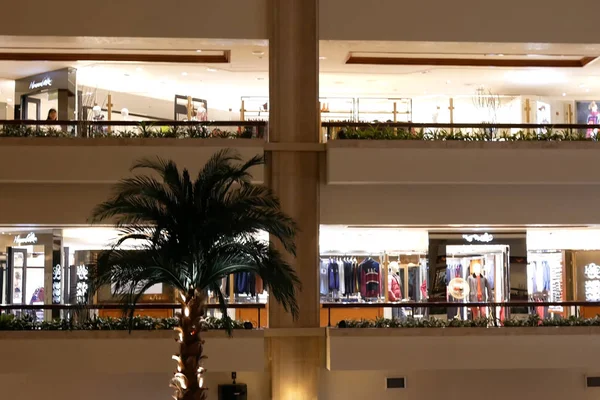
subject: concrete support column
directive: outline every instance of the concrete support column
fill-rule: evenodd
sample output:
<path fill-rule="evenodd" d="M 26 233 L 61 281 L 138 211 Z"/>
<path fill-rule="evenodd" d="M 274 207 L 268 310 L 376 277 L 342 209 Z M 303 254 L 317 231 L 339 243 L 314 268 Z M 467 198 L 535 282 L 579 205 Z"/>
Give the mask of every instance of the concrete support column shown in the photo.
<path fill-rule="evenodd" d="M 272 302 L 269 307 L 269 328 L 319 328 L 318 246 L 319 240 L 319 153 L 305 144 L 319 144 L 318 62 L 318 0 L 270 0 L 268 5 L 270 30 L 269 68 L 270 106 L 269 140 L 272 144 L 267 156 L 267 181 L 279 196 L 283 209 L 299 223 L 301 230 L 296 241 L 298 258 L 290 260 L 295 266 L 303 285 L 298 297 L 300 316 L 296 322 L 276 304 Z M 324 365 L 323 355 L 324 339 L 318 336 L 291 337 L 283 335 L 270 339 L 269 351 L 272 391 L 272 400 L 312 400 L 318 398 L 319 371 Z"/>

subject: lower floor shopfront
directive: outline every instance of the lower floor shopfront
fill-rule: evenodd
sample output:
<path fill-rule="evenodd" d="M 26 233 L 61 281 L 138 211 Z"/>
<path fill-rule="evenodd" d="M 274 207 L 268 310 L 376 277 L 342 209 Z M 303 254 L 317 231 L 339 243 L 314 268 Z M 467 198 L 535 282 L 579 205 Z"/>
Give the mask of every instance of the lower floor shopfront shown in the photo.
<path fill-rule="evenodd" d="M 498 227 L 458 226 L 414 227 L 322 225 L 320 229 L 320 256 L 311 267 L 319 283 L 320 326 L 333 326 L 343 320 L 375 320 L 382 317 L 404 321 L 408 319 L 475 320 L 489 317 L 501 323 L 509 318 L 527 318 L 534 315 L 542 319 L 578 316 L 590 318 L 600 313 L 596 303 L 600 301 L 600 227 Z M 25 305 L 95 303 L 99 304 L 116 303 L 119 297 L 112 287 L 105 287 L 89 300 L 89 273 L 101 251 L 109 248 L 120 232 L 108 227 L 30 228 L 0 227 L 0 299 L 2 304 Z M 252 322 L 254 326 L 268 327 L 268 291 L 256 277 L 235 275 L 221 279 L 221 290 L 231 305 L 230 317 Z M 139 307 L 139 314 L 157 317 L 173 316 L 173 310 L 144 309 L 144 303 L 176 303 L 176 292 L 157 284 L 146 292 Z M 53 318 L 59 314 L 40 311 L 34 313 L 36 318 Z M 100 316 L 119 316 L 119 310 L 100 310 Z M 216 293 L 209 292 L 209 302 L 216 302 Z M 262 308 L 251 308 L 252 304 L 267 304 Z"/>

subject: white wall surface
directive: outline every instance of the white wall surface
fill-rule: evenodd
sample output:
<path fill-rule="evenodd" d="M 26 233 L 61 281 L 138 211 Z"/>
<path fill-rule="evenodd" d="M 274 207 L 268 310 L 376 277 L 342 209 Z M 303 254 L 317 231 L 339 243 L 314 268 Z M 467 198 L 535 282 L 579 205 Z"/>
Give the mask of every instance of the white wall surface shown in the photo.
<path fill-rule="evenodd" d="M 544 369 L 526 370 L 506 370 L 500 369 L 481 371 L 475 367 L 471 370 L 456 371 L 440 370 L 418 371 L 410 373 L 398 370 L 382 371 L 336 371 L 323 374 L 322 389 L 318 400 L 361 400 L 365 399 L 392 400 L 400 399 L 407 400 L 482 400 L 531 400 L 535 399 L 554 400 L 596 400 L 600 395 L 600 389 L 588 389 L 584 387 L 586 371 L 561 369 L 553 370 Z M 386 377 L 406 377 L 406 389 L 385 390 L 385 381 Z"/>
<path fill-rule="evenodd" d="M 595 7 L 593 0 L 573 0 L 567 3 L 556 0 L 505 0 L 501 1 L 461 0 L 457 2 L 433 0 L 411 1 L 383 0 L 320 0 L 320 38 L 330 40 L 384 40 L 417 41 L 482 42 L 570 43 L 598 43 L 598 39 L 589 32 L 589 26 L 596 25 L 597 13 L 592 11 Z"/>
<path fill-rule="evenodd" d="M 143 37 L 231 39 L 235 38 L 258 39 L 266 38 L 266 0 L 181 0 L 170 2 L 159 0 L 105 0 L 101 3 L 97 4 L 76 0 L 56 0 L 50 3 L 39 0 L 24 0 L 17 2 L 4 2 L 3 7 L 3 22 L 0 26 L 0 35 L 31 36 L 79 36 L 102 37 Z"/>
<path fill-rule="evenodd" d="M 328 184 L 503 184 L 545 185 L 568 184 L 596 185 L 600 183 L 600 179 L 593 168 L 600 153 L 600 146 L 594 142 L 473 142 L 439 141 L 433 142 L 411 141 L 354 141 L 338 140 L 328 142 L 327 179 Z"/>
<path fill-rule="evenodd" d="M 597 210 L 597 200 L 600 196 L 600 185 L 487 185 L 322 185 L 320 193 L 321 224 L 380 225 L 436 225 L 459 224 L 507 225 L 548 224 L 553 225 L 600 224 L 600 215 Z"/>
<path fill-rule="evenodd" d="M 477 369 L 484 370 L 507 369 L 523 370 L 544 369 L 582 369 L 595 372 L 599 367 L 597 361 L 600 356 L 600 343 L 597 339 L 600 329 L 583 327 L 565 328 L 541 327 L 543 328 L 512 328 L 490 329 L 481 328 L 409 329 L 329 329 L 328 344 L 329 354 L 327 368 L 332 371 L 343 370 L 395 370 L 408 372 L 435 369 L 440 370 L 466 370 Z"/>
<path fill-rule="evenodd" d="M 466 0 L 455 2 L 432 0 L 413 2 L 390 0 L 320 0 L 320 37 L 324 40 L 374 40 L 479 42 L 579 43 L 597 43 L 598 39 L 588 28 L 597 24 L 595 4 L 592 0 L 573 0 L 567 3 L 556 0 L 505 0 L 501 2 Z M 199 0 L 181 0 L 174 2 L 134 0 L 125 1 L 105 0 L 101 6 L 90 7 L 90 3 L 77 0 L 56 0 L 50 3 L 39 0 L 25 0 L 17 2 L 8 2 L 3 5 L 3 22 L 0 26 L 0 35 L 38 36 L 143 37 L 239 39 L 267 39 L 267 0 Z"/>

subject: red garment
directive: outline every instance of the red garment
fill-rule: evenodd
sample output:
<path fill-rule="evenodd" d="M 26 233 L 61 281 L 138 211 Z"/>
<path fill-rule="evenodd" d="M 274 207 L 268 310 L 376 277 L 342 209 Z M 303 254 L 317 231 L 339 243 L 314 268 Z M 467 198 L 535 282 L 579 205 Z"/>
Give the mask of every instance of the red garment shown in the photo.
<path fill-rule="evenodd" d="M 482 317 L 486 317 L 487 314 L 486 309 L 485 307 L 471 307 L 471 310 L 473 318 L 474 319 Z"/>
<path fill-rule="evenodd" d="M 424 280 L 420 288 L 421 294 L 423 299 L 427 298 L 427 282 Z"/>
<path fill-rule="evenodd" d="M 398 280 L 396 276 L 392 274 L 391 274 L 389 275 L 388 276 L 388 297 L 389 301 L 398 301 L 402 299 L 402 295 L 400 286 Z"/>

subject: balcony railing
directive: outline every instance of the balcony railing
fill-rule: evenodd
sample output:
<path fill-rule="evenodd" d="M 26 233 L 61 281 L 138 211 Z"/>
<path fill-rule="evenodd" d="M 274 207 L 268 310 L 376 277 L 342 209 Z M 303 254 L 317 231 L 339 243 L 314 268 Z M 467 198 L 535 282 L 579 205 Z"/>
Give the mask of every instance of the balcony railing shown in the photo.
<path fill-rule="evenodd" d="M 366 140 L 407 140 L 430 141 L 590 141 L 597 140 L 597 134 L 600 130 L 600 125 L 564 124 L 493 124 L 471 123 L 440 124 L 428 123 L 372 123 L 350 122 L 323 122 L 322 126 L 326 140 L 343 139 Z"/>
<path fill-rule="evenodd" d="M 263 121 L 159 121 L 144 122 L 124 121 L 46 121 L 0 120 L 0 137 L 42 137 L 75 138 L 169 138 L 173 139 L 200 138 L 229 138 L 244 139 L 257 138 L 261 139 L 266 138 L 267 122 Z"/>
<path fill-rule="evenodd" d="M 323 303 L 321 307 L 327 310 L 328 318 L 328 326 L 336 325 L 340 327 L 454 327 L 486 327 L 491 326 L 498 327 L 527 326 L 600 326 L 600 302 L 580 301 L 550 302 L 508 301 L 510 302 L 472 302 L 468 303 L 448 302 L 388 302 L 360 303 L 343 303 L 339 302 Z M 381 318 L 373 321 L 344 319 L 344 310 L 369 309 L 381 309 L 392 308 L 391 318 Z M 338 311 L 338 317 L 332 320 L 332 310 Z"/>
<path fill-rule="evenodd" d="M 27 305 L 0 304 L 0 330 L 58 330 L 76 329 L 80 330 L 91 329 L 129 329 L 129 321 L 123 312 L 123 305 L 115 303 L 104 303 L 91 305 L 65 304 L 50 304 Z M 173 327 L 175 322 L 171 319 L 181 310 L 181 305 L 177 303 L 138 303 L 133 314 L 138 317 L 134 322 L 143 325 L 136 329 L 169 329 Z M 261 311 L 266 308 L 266 303 L 231 303 L 226 305 L 227 310 L 248 310 L 257 316 L 255 320 L 253 315 L 250 320 L 240 321 L 234 321 L 234 327 L 248 329 L 261 327 Z M 220 304 L 205 304 L 206 315 L 209 319 L 208 327 L 212 329 L 222 329 L 223 325 L 220 322 Z M 102 312 L 115 311 L 120 316 L 116 318 L 106 317 L 102 318 Z M 165 311 L 169 316 L 159 317 L 152 317 L 152 311 Z M 100 317 L 100 322 L 91 325 L 90 320 L 96 320 Z M 19 329 L 19 323 L 23 323 L 23 328 Z"/>

